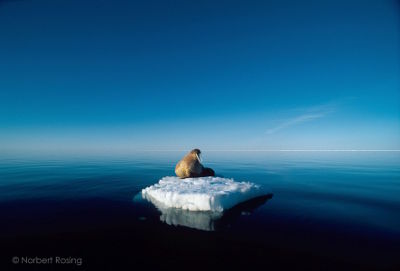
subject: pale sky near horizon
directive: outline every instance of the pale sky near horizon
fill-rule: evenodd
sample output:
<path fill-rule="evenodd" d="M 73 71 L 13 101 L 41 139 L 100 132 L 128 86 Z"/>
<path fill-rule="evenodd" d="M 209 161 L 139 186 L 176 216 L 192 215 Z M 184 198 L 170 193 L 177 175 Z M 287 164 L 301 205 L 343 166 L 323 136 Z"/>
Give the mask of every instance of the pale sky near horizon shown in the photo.
<path fill-rule="evenodd" d="M 400 10 L 398 1 L 203 1 L 196 3 L 189 1 L 15 1 L 0 1 L 0 151 L 72 151 L 81 152 L 104 151 L 187 149 L 198 147 L 204 149 L 341 149 L 400 149 Z"/>

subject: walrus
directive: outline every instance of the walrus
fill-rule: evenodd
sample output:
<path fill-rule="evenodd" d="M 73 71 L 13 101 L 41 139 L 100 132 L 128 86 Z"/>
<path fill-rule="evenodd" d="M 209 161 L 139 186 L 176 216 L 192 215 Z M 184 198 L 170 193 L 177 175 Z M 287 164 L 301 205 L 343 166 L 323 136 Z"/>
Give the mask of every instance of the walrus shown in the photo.
<path fill-rule="evenodd" d="M 201 151 L 198 149 L 193 149 L 181 160 L 178 162 L 175 168 L 175 172 L 177 176 L 183 179 L 184 178 L 200 177 L 211 176 L 215 176 L 215 173 L 213 169 L 209 168 L 205 168 L 200 162 L 200 157 Z"/>

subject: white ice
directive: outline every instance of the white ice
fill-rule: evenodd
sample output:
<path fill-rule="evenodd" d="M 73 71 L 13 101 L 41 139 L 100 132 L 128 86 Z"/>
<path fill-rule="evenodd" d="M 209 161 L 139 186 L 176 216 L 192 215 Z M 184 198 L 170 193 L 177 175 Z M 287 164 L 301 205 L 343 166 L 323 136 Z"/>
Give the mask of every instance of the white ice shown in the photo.
<path fill-rule="evenodd" d="M 221 212 L 231 208 L 241 202 L 243 202 L 259 196 L 265 195 L 266 191 L 256 184 L 248 182 L 238 182 L 228 178 L 216 177 L 205 177 L 181 179 L 177 177 L 163 177 L 159 182 L 142 190 L 142 197 L 148 200 L 163 208 L 177 208 L 192 211 L 204 211 Z"/>

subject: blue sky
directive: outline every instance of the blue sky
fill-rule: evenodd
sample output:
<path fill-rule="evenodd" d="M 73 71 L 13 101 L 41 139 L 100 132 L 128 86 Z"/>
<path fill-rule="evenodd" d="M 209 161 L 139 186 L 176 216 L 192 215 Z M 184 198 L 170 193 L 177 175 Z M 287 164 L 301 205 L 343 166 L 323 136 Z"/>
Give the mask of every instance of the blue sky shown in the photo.
<path fill-rule="evenodd" d="M 185 149 L 196 147 L 207 149 L 400 149 L 400 15 L 398 1 L 208 1 L 65 1 L 10 1 L 0 1 L 0 149 L 7 150 L 61 151 L 66 150 L 89 152 L 94 150 L 115 151 L 142 149 Z"/>

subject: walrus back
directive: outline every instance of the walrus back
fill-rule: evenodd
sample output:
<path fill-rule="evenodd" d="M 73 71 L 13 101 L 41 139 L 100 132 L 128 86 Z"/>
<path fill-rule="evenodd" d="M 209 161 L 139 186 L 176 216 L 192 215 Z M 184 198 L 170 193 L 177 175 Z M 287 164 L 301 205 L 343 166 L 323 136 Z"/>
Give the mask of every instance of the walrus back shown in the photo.
<path fill-rule="evenodd" d="M 185 168 L 182 164 L 182 160 L 178 162 L 175 168 L 175 173 L 178 177 L 183 178 L 189 177 L 188 176 L 188 172 L 187 174 L 186 166 Z"/>
<path fill-rule="evenodd" d="M 183 178 L 196 177 L 200 176 L 201 173 L 203 169 L 202 165 L 199 163 L 197 159 L 192 159 L 194 158 L 186 156 L 180 161 L 179 161 L 175 168 L 175 172 L 178 177 Z"/>

